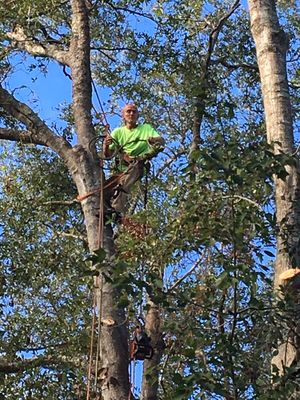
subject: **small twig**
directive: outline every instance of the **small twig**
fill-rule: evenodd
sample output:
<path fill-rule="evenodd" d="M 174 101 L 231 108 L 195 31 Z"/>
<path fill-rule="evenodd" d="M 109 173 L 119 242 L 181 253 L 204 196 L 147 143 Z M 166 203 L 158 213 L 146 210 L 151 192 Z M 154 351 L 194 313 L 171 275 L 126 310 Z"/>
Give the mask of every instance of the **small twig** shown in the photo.
<path fill-rule="evenodd" d="M 50 206 L 54 205 L 58 205 L 69 206 L 75 204 L 80 204 L 80 202 L 76 199 L 72 199 L 74 200 L 68 200 L 62 201 L 64 200 L 53 201 L 49 201 L 41 203 L 41 205 Z"/>
<path fill-rule="evenodd" d="M 91 46 L 91 50 L 95 50 L 104 53 L 106 56 L 106 51 L 110 52 L 121 51 L 125 51 L 132 52 L 138 54 L 140 54 L 140 51 L 137 50 L 132 48 L 124 47 L 99 47 Z"/>
<path fill-rule="evenodd" d="M 136 11 L 126 7 L 119 7 L 115 6 L 111 3 L 107 2 L 107 3 L 110 7 L 116 11 L 122 11 L 126 12 L 130 14 L 141 16 L 141 17 L 146 18 L 150 20 L 155 23 L 157 23 L 157 21 L 149 14 L 144 13 Z"/>
<path fill-rule="evenodd" d="M 298 152 L 300 148 L 300 143 L 299 143 L 295 151 L 293 152 L 291 156 L 293 156 L 297 155 Z"/>
<path fill-rule="evenodd" d="M 67 346 L 70 343 L 68 342 L 62 342 L 64 343 L 52 344 L 36 347 L 30 347 L 22 348 L 18 348 L 18 352 L 35 352 L 42 351 L 48 349 L 54 348 Z"/>
<path fill-rule="evenodd" d="M 86 237 L 82 235 L 77 235 L 69 233 L 63 232 L 56 232 L 55 234 L 58 236 L 66 237 L 70 237 L 75 239 L 80 240 L 86 243 L 87 241 Z"/>
<path fill-rule="evenodd" d="M 189 271 L 188 271 L 180 278 L 167 290 L 167 294 L 171 292 L 173 290 L 187 277 L 196 269 L 203 260 L 204 259 L 204 255 L 203 253 L 202 257 L 197 260 L 194 264 Z"/>
<path fill-rule="evenodd" d="M 250 203 L 255 206 L 262 211 L 263 211 L 262 207 L 256 202 L 246 197 L 239 195 L 231 195 L 229 196 L 222 196 L 222 198 L 234 198 L 246 201 Z"/>

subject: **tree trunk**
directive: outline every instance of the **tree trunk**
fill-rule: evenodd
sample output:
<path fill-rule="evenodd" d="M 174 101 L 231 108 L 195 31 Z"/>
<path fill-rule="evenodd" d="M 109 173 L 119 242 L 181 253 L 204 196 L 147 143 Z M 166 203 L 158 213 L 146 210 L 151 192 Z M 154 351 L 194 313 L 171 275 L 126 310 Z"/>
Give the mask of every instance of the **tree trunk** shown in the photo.
<path fill-rule="evenodd" d="M 154 350 L 154 354 L 151 360 L 144 360 L 143 377 L 141 399 L 144 400 L 158 400 L 159 367 L 164 347 L 161 331 L 161 324 L 160 311 L 158 306 L 149 300 L 148 305 L 149 306 L 146 317 L 146 330 L 147 334 L 151 337 L 151 344 Z"/>
<path fill-rule="evenodd" d="M 286 69 L 286 53 L 288 46 L 288 39 L 279 24 L 274 0 L 248 0 L 249 6 L 252 33 L 255 43 L 263 97 L 268 142 L 274 145 L 275 154 L 282 153 L 291 155 L 294 150 L 292 116 Z M 281 283 L 280 276 L 282 272 L 300 265 L 300 249 L 299 245 L 300 229 L 300 205 L 299 170 L 298 166 L 286 166 L 288 177 L 284 180 L 274 176 L 276 208 L 276 217 L 278 230 L 277 243 L 277 253 L 275 266 L 274 289 L 277 293 Z M 279 370 L 282 375 L 286 367 L 290 366 L 297 360 L 299 347 L 296 341 L 295 335 L 287 337 L 286 342 L 281 344 L 278 349 L 279 353 L 272 362 Z M 295 326 L 298 321 L 289 321 Z"/>
<path fill-rule="evenodd" d="M 62 51 L 50 46 L 38 44 L 27 36 L 20 26 L 7 36 L 13 41 L 16 48 L 27 51 L 32 54 L 53 58 L 71 68 L 73 107 L 73 112 L 78 141 L 74 147 L 48 127 L 35 112 L 0 86 L 0 96 L 1 104 L 8 114 L 18 119 L 28 129 L 23 132 L 16 129 L 12 132 L 5 131 L 1 138 L 18 141 L 25 139 L 25 143 L 34 143 L 48 146 L 64 160 L 77 188 L 79 197 L 83 198 L 81 204 L 85 220 L 89 250 L 92 252 L 97 251 L 101 242 L 99 236 L 99 221 L 101 170 L 94 140 L 95 133 L 92 121 L 92 87 L 90 63 L 90 36 L 88 3 L 84 0 L 71 0 L 72 18 L 72 29 L 69 49 Z M 102 282 L 97 291 L 101 323 L 100 342 L 100 360 L 98 374 L 98 385 L 101 393 L 92 393 L 91 399 L 96 397 L 105 400 L 127 400 L 129 395 L 128 356 L 128 347 L 126 321 L 124 309 L 118 306 L 119 290 L 106 280 L 102 274 Z M 110 225 L 104 225 L 103 246 L 106 253 L 106 263 L 104 272 L 109 276 L 113 266 L 111 259 L 114 254 L 113 232 Z M 109 325 L 104 321 L 110 321 Z"/>
<path fill-rule="evenodd" d="M 90 57 L 90 41 L 89 18 L 88 11 L 85 0 L 71 0 L 72 12 L 72 34 L 69 53 L 70 55 L 70 64 L 72 72 L 73 106 L 72 106 L 78 138 L 78 144 L 83 146 L 87 151 L 91 151 L 91 142 L 95 135 L 92 123 L 91 108 L 92 110 L 92 87 L 91 80 Z"/>
<path fill-rule="evenodd" d="M 70 49 L 70 65 L 72 73 L 73 103 L 73 112 L 78 138 L 78 145 L 73 148 L 73 156 L 76 161 L 72 163 L 70 171 L 78 189 L 79 196 L 84 196 L 88 193 L 92 193 L 81 202 L 85 219 L 89 248 L 91 252 L 98 250 L 102 240 L 99 236 L 100 194 L 98 189 L 101 183 L 100 174 L 104 172 L 100 170 L 99 161 L 93 141 L 95 134 L 92 122 L 91 110 L 92 106 L 91 99 L 92 92 L 91 87 L 90 53 L 89 17 L 85 0 L 72 0 L 72 35 Z M 98 310 L 101 319 L 100 342 L 100 360 L 98 374 L 98 386 L 101 392 L 96 394 L 104 400 L 127 400 L 129 391 L 128 362 L 128 345 L 125 313 L 123 309 L 118 306 L 119 291 L 110 283 L 106 281 L 104 275 L 99 279 L 100 287 L 96 288 Z M 110 260 L 114 253 L 113 233 L 110 225 L 105 225 L 103 232 L 103 247 L 106 252 L 106 261 L 105 274 L 109 275 L 113 266 Z M 113 323 L 107 325 L 103 321 L 110 321 Z"/>

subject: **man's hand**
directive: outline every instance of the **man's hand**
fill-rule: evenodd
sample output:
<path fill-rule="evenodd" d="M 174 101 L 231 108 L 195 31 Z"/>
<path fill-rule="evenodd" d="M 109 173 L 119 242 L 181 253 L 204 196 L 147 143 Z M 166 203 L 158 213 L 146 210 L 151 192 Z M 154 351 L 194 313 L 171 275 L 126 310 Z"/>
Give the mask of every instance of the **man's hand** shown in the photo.
<path fill-rule="evenodd" d="M 148 142 L 151 146 L 164 147 L 165 143 L 164 139 L 161 137 L 150 137 L 148 140 Z"/>
<path fill-rule="evenodd" d="M 110 135 L 106 135 L 104 141 L 104 146 L 109 147 L 113 142 L 112 136 Z"/>
<path fill-rule="evenodd" d="M 105 157 L 109 157 L 113 154 L 112 153 L 109 148 L 109 146 L 113 143 L 113 139 L 111 135 L 106 135 L 104 140 L 103 143 L 103 149 L 104 155 Z"/>

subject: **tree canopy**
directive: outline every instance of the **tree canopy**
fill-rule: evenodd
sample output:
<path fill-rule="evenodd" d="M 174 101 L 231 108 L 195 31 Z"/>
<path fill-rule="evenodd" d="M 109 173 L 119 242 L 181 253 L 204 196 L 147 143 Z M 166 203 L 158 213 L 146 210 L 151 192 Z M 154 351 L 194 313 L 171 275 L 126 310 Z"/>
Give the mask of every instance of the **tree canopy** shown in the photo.
<path fill-rule="evenodd" d="M 115 246 L 106 255 L 112 267 L 104 270 L 105 282 L 114 293 L 110 312 L 118 314 L 130 333 L 137 322 L 148 320 L 154 308 L 159 315 L 153 324 L 147 322 L 157 347 L 154 361 L 144 362 L 143 388 L 130 388 L 135 398 L 150 399 L 149 387 L 155 388 L 155 399 L 296 399 L 299 382 L 296 365 L 290 366 L 284 378 L 270 367 L 272 357 L 290 330 L 297 330 L 295 305 L 277 298 L 272 286 L 277 231 L 273 177 L 286 180 L 288 166 L 295 165 L 298 153 L 274 152 L 274 143 L 267 142 L 258 67 L 247 7 L 238 1 L 132 1 L 62 0 L 40 1 L 16 0 L 0 4 L 0 137 L 1 141 L 0 194 L 1 223 L 0 230 L 0 305 L 0 399 L 87 399 L 87 369 L 91 336 L 93 284 L 96 236 L 89 228 L 99 219 L 98 204 L 94 198 L 83 204 L 77 200 L 78 192 L 86 192 L 98 182 L 100 173 L 98 153 L 107 118 L 113 128 L 120 122 L 120 108 L 130 100 L 139 105 L 142 120 L 152 124 L 166 140 L 166 149 L 154 159 L 149 173 L 132 194 L 130 216 L 134 228 L 108 223 L 105 229 L 106 240 Z M 297 2 L 282 1 L 277 6 L 280 22 L 289 39 L 287 68 L 294 123 L 294 135 L 297 141 L 299 102 L 299 22 L 297 18 Z M 51 79 L 50 69 L 57 64 L 60 77 L 66 81 L 63 88 L 57 87 L 54 76 L 53 92 L 62 91 L 67 99 L 55 106 L 55 119 L 40 114 L 42 100 L 53 96 L 36 88 L 41 76 Z M 22 86 L 15 85 L 15 77 L 21 69 L 28 77 Z M 83 170 L 90 174 L 90 181 L 78 177 Z M 105 176 L 109 177 L 111 162 L 105 162 Z M 136 232 L 134 224 L 144 229 L 142 233 Z M 127 370 L 128 359 L 122 356 Z"/>

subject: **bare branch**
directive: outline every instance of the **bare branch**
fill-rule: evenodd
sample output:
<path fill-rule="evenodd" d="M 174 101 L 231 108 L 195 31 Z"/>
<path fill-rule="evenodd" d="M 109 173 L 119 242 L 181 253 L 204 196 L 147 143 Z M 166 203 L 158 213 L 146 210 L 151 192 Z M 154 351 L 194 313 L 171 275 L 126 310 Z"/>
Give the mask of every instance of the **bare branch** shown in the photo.
<path fill-rule="evenodd" d="M 46 43 L 44 44 L 40 43 L 36 40 L 27 36 L 21 26 L 17 26 L 13 32 L 9 32 L 6 34 L 7 38 L 15 43 L 18 49 L 25 51 L 32 55 L 43 57 L 48 57 L 54 59 L 60 63 L 64 65 L 69 65 L 69 56 L 68 52 L 60 49 L 58 45 Z"/>
<path fill-rule="evenodd" d="M 218 37 L 219 33 L 221 30 L 226 21 L 235 11 L 240 5 L 240 0 L 236 0 L 227 13 L 221 18 L 216 26 L 212 31 L 210 34 L 206 60 L 205 67 L 204 69 L 206 74 L 211 61 L 211 56 L 214 50 Z"/>
<path fill-rule="evenodd" d="M 22 372 L 34 368 L 41 367 L 45 368 L 50 367 L 57 366 L 61 368 L 65 366 L 74 366 L 78 367 L 83 364 L 81 359 L 77 358 L 69 358 L 65 356 L 58 355 L 54 356 L 44 356 L 36 357 L 29 359 L 20 359 L 13 361 L 9 361 L 4 358 L 0 358 L 0 373 L 13 373 Z"/>
<path fill-rule="evenodd" d="M 144 18 L 146 18 L 152 21 L 153 22 L 157 23 L 157 22 L 150 14 L 146 13 L 139 12 L 135 10 L 125 7 L 118 7 L 109 2 L 107 2 L 108 5 L 116 11 L 123 11 L 128 13 L 131 14 L 143 17 Z"/>
<path fill-rule="evenodd" d="M 226 21 L 234 12 L 240 5 L 240 0 L 236 0 L 227 13 L 219 20 L 217 24 L 212 30 L 209 36 L 207 54 L 204 61 L 203 66 L 201 73 L 201 77 L 200 82 L 201 82 L 199 95 L 196 96 L 194 100 L 195 104 L 195 107 L 193 119 L 192 132 L 193 136 L 190 149 L 191 155 L 193 151 L 198 149 L 201 141 L 200 130 L 202 123 L 205 107 L 206 91 L 207 79 L 209 72 L 209 67 L 211 63 L 211 58 L 221 30 Z"/>
<path fill-rule="evenodd" d="M 117 51 L 125 51 L 132 52 L 137 54 L 141 54 L 139 53 L 141 52 L 133 48 L 125 47 L 114 47 L 108 48 L 110 47 L 105 47 L 91 46 L 91 50 L 94 50 L 102 52 L 104 55 L 106 51 L 114 52 Z"/>
<path fill-rule="evenodd" d="M 86 236 L 82 235 L 77 235 L 69 233 L 63 232 L 56 232 L 55 235 L 59 237 L 59 236 L 64 237 L 68 237 L 72 238 L 76 240 L 79 240 L 85 243 L 87 243 L 87 239 Z"/>
<path fill-rule="evenodd" d="M 170 167 L 170 165 L 183 155 L 187 152 L 186 151 L 185 149 L 182 149 L 177 152 L 179 153 L 174 153 L 173 151 L 173 155 L 169 157 L 159 169 L 154 177 L 157 178 L 161 175 L 162 175 L 163 171 Z"/>
<path fill-rule="evenodd" d="M 204 258 L 204 253 L 194 264 L 189 271 L 188 271 L 172 285 L 167 291 L 167 293 L 169 293 L 173 290 L 186 278 L 198 267 L 203 260 Z"/>
<path fill-rule="evenodd" d="M 66 206 L 70 206 L 76 204 L 80 204 L 80 201 L 76 199 L 71 199 L 73 200 L 64 200 L 66 201 L 61 200 L 53 201 L 43 202 L 42 205 L 50 206 L 59 205 Z"/>
<path fill-rule="evenodd" d="M 0 139 L 24 143 L 25 144 L 33 144 L 46 146 L 45 142 L 36 137 L 37 135 L 33 132 L 28 131 L 24 130 L 11 129 L 7 128 L 0 128 Z"/>
<path fill-rule="evenodd" d="M 211 63 L 214 64 L 221 64 L 226 67 L 230 69 L 239 69 L 239 68 L 243 69 L 252 70 L 258 72 L 258 68 L 257 64 L 252 64 L 242 63 L 232 64 L 227 62 L 225 58 L 218 58 L 220 59 L 211 60 Z"/>
<path fill-rule="evenodd" d="M 222 196 L 222 198 L 227 198 L 231 199 L 234 198 L 240 200 L 246 201 L 258 208 L 261 211 L 263 211 L 262 207 L 261 206 L 261 205 L 254 201 L 244 196 L 236 195 L 232 195 L 230 196 Z"/>
<path fill-rule="evenodd" d="M 61 347 L 65 347 L 70 343 L 68 342 L 61 342 L 63 343 L 52 344 L 35 347 L 30 347 L 18 348 L 18 352 L 33 352 L 44 351 L 48 349 L 51 349 Z"/>
<path fill-rule="evenodd" d="M 16 118 L 20 122 L 27 126 L 28 132 L 25 136 L 29 141 L 31 143 L 40 142 L 41 144 L 49 147 L 62 157 L 63 159 L 67 160 L 69 154 L 72 147 L 65 139 L 55 134 L 40 118 L 29 106 L 19 101 L 5 89 L 0 86 L 0 103 L 2 108 L 10 115 Z M 15 135 L 15 140 L 21 140 L 22 136 Z M 7 140 L 13 140 L 13 134 L 11 131 L 11 138 Z M 7 130 L 5 134 L 9 134 Z M 29 139 L 31 137 L 31 142 Z"/>

